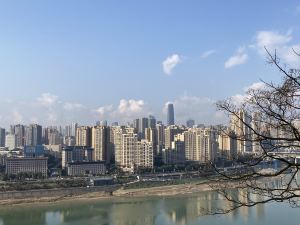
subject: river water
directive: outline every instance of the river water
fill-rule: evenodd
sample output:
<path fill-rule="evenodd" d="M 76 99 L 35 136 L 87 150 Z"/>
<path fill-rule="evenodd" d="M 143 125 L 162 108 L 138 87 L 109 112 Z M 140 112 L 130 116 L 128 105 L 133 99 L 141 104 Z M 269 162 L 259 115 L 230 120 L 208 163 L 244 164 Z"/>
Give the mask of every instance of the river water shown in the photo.
<path fill-rule="evenodd" d="M 263 225 L 300 225 L 300 208 L 291 208 L 288 204 L 282 203 L 273 203 L 265 205 L 261 205 L 251 208 L 242 208 L 230 214 L 209 216 L 204 214 L 208 210 L 212 210 L 221 206 L 226 207 L 230 205 L 228 202 L 224 202 L 218 194 L 214 192 L 205 192 L 197 194 L 181 196 L 167 197 L 127 198 L 119 198 L 99 200 L 77 201 L 72 201 L 56 203 L 43 203 L 28 205 L 0 206 L 0 225 L 101 225 L 230 225 L 240 224 Z"/>

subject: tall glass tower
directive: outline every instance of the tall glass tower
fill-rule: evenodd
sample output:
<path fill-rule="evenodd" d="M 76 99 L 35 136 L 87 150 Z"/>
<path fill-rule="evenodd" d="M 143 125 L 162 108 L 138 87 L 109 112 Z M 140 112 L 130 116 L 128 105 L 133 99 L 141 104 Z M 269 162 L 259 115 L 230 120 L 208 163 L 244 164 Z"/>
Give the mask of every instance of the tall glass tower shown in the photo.
<path fill-rule="evenodd" d="M 167 123 L 168 127 L 170 125 L 174 125 L 174 107 L 172 103 L 169 103 L 168 106 L 167 119 Z"/>

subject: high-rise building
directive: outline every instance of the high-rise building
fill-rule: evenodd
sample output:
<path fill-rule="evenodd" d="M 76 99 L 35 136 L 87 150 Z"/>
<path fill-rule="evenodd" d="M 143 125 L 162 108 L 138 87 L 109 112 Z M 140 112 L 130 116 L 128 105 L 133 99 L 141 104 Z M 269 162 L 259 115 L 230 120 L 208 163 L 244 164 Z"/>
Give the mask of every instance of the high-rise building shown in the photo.
<path fill-rule="evenodd" d="M 169 103 L 167 107 L 167 124 L 168 126 L 173 125 L 175 124 L 174 113 L 174 107 L 172 103 Z"/>
<path fill-rule="evenodd" d="M 144 139 L 140 141 L 138 139 L 138 135 L 134 132 L 135 130 L 134 128 L 122 127 L 116 127 L 114 130 L 114 138 L 115 160 L 116 164 L 123 170 L 132 172 L 137 167 L 153 167 L 153 148 L 152 143 Z"/>
<path fill-rule="evenodd" d="M 139 167 L 149 168 L 153 168 L 154 164 L 154 155 L 153 146 L 152 142 L 151 142 L 144 139 L 142 140 L 137 142 L 137 151 L 135 159 L 135 165 Z"/>
<path fill-rule="evenodd" d="M 86 126 L 80 126 L 82 127 L 77 127 L 76 134 L 76 146 L 90 146 L 91 140 L 91 131 L 90 127 Z"/>
<path fill-rule="evenodd" d="M 199 159 L 199 157 L 197 157 L 197 146 L 196 144 L 197 132 L 200 129 L 190 129 L 184 132 L 185 148 L 185 152 L 186 160 L 191 161 L 198 161 Z"/>
<path fill-rule="evenodd" d="M 19 148 L 24 146 L 25 144 L 25 126 L 20 124 L 16 124 L 18 125 L 13 125 L 12 124 L 10 133 L 13 134 L 17 135 L 16 136 L 16 147 L 20 147 Z"/>
<path fill-rule="evenodd" d="M 156 124 L 156 120 L 154 116 L 150 115 L 149 114 L 148 121 L 148 127 L 151 128 L 155 128 Z"/>
<path fill-rule="evenodd" d="M 156 126 L 156 132 L 157 138 L 156 136 L 157 146 L 156 153 L 160 155 L 162 152 L 163 147 L 164 149 L 165 140 L 164 142 L 165 134 L 165 128 L 163 124 L 159 123 Z"/>
<path fill-rule="evenodd" d="M 92 160 L 93 156 L 93 148 L 88 147 L 84 146 L 67 146 L 69 147 L 64 147 L 62 150 L 62 167 L 65 168 L 66 168 L 67 164 L 71 162 L 84 162 L 82 161 L 90 162 L 94 160 Z"/>
<path fill-rule="evenodd" d="M 59 133 L 58 130 L 54 129 L 49 129 L 48 136 L 48 144 L 51 145 L 57 145 L 61 144 L 61 138 Z"/>
<path fill-rule="evenodd" d="M 185 158 L 185 146 L 184 135 L 182 134 L 178 134 L 174 136 L 174 141 L 172 141 L 171 148 L 169 148 L 163 149 L 162 157 L 165 164 L 181 164 L 185 163 L 186 159 Z"/>
<path fill-rule="evenodd" d="M 188 128 L 192 128 L 195 124 L 195 120 L 191 119 L 189 119 L 188 121 L 187 119 L 186 125 Z"/>
<path fill-rule="evenodd" d="M 31 146 L 42 145 L 42 126 L 41 126 L 37 124 L 30 124 L 28 128 L 27 126 L 26 133 L 26 145 Z"/>
<path fill-rule="evenodd" d="M 115 151 L 116 156 L 115 161 L 116 159 L 116 164 L 126 171 L 132 171 L 134 170 L 135 158 L 137 148 L 138 136 L 135 132 L 134 134 L 134 129 L 127 128 L 123 129 L 121 127 L 121 129 L 117 131 L 114 135 L 115 135 L 115 147 L 116 153 Z"/>
<path fill-rule="evenodd" d="M 72 123 L 69 125 L 65 126 L 64 132 L 64 136 L 67 136 L 76 137 L 76 133 L 78 125 L 79 124 L 72 122 L 74 123 Z"/>
<path fill-rule="evenodd" d="M 5 129 L 0 127 L 0 147 L 5 147 L 5 141 L 6 137 L 4 136 L 6 136 Z"/>
<path fill-rule="evenodd" d="M 255 111 L 252 115 L 251 122 L 251 126 L 252 130 L 250 131 L 251 133 L 253 153 L 257 154 L 262 153 L 263 149 L 262 148 L 260 139 L 258 134 L 261 134 L 263 130 L 262 128 L 262 124 L 261 117 L 260 113 L 256 112 Z M 299 124 L 299 121 L 296 121 L 296 123 L 298 122 Z M 296 126 L 297 129 L 299 129 L 298 127 Z M 285 137 L 287 136 L 286 134 Z"/>
<path fill-rule="evenodd" d="M 71 125 L 70 134 L 70 135 L 67 136 L 72 136 L 76 137 L 76 135 L 78 124 L 73 122 Z"/>
<path fill-rule="evenodd" d="M 238 154 L 240 154 L 251 153 L 253 149 L 252 147 L 252 143 L 251 130 L 249 127 L 251 127 L 251 118 L 246 111 L 242 110 L 239 110 L 236 115 L 232 115 L 230 123 L 231 123 L 231 130 L 234 131 L 237 137 L 237 150 Z"/>
<path fill-rule="evenodd" d="M 94 154 L 93 159 L 96 161 L 105 161 L 109 162 L 108 155 L 109 157 L 107 146 L 107 127 L 105 126 L 94 126 L 96 127 L 92 127 L 91 131 L 92 135 L 92 140 L 91 145 L 94 150 Z"/>
<path fill-rule="evenodd" d="M 7 134 L 6 137 L 5 144 L 6 142 L 5 147 L 6 147 L 10 150 L 14 150 L 16 147 L 16 136 L 13 134 Z"/>
<path fill-rule="evenodd" d="M 42 145 L 37 145 L 35 146 L 25 146 L 24 149 L 24 157 L 40 157 L 44 156 L 45 150 L 44 146 Z"/>
<path fill-rule="evenodd" d="M 76 145 L 75 137 L 71 136 L 65 136 L 64 139 L 64 144 L 67 146 L 72 146 Z"/>
<path fill-rule="evenodd" d="M 49 138 L 48 140 L 49 134 L 49 130 L 51 130 L 47 127 L 45 128 L 43 128 L 42 131 L 42 143 L 46 145 L 49 145 Z"/>
<path fill-rule="evenodd" d="M 152 143 L 152 144 L 154 155 L 157 155 L 157 136 L 156 132 L 157 132 L 156 128 L 153 128 L 149 127 L 145 129 L 145 138 L 147 141 Z"/>
<path fill-rule="evenodd" d="M 237 142 L 235 133 L 232 131 L 226 130 L 226 132 L 219 134 L 218 139 L 219 157 L 223 158 L 221 159 L 226 159 L 231 160 L 235 158 L 237 153 Z"/>
<path fill-rule="evenodd" d="M 139 119 L 134 119 L 133 124 L 133 129 L 134 127 L 137 133 L 139 130 Z"/>
<path fill-rule="evenodd" d="M 174 142 L 174 136 L 177 134 L 182 132 L 182 129 L 177 126 L 173 125 L 166 127 L 165 130 L 165 139 L 164 137 L 165 144 L 164 148 L 166 149 L 171 148 L 172 142 L 173 140 Z"/>
<path fill-rule="evenodd" d="M 214 161 L 217 155 L 218 149 L 217 136 L 217 132 L 215 129 L 211 128 L 203 128 L 205 129 L 200 129 L 200 131 L 197 135 L 196 144 L 196 149 L 197 153 L 196 153 L 198 161 L 205 163 Z"/>
<path fill-rule="evenodd" d="M 118 122 L 113 122 L 112 121 L 111 126 L 118 126 Z"/>
<path fill-rule="evenodd" d="M 108 124 L 107 120 L 101 120 L 100 122 L 100 126 L 107 126 Z"/>
<path fill-rule="evenodd" d="M 185 147 L 185 154 L 186 160 L 190 161 L 194 161 L 201 162 L 205 163 L 209 161 L 214 161 L 217 155 L 218 151 L 217 134 L 218 134 L 216 129 L 212 128 L 191 128 L 189 129 L 183 133 L 184 137 Z"/>
<path fill-rule="evenodd" d="M 145 137 L 145 129 L 149 127 L 149 119 L 147 118 L 140 118 L 139 121 L 138 135 L 139 139 L 144 139 Z"/>

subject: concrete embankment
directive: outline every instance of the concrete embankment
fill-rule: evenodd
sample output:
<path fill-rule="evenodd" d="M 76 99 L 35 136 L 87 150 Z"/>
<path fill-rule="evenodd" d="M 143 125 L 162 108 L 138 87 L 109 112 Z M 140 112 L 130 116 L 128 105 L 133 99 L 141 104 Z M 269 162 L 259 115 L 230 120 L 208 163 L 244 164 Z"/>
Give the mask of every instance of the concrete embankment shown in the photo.
<path fill-rule="evenodd" d="M 77 198 L 75 197 L 86 195 L 90 195 L 100 197 L 105 197 L 110 196 L 115 191 L 120 188 L 120 185 L 115 185 L 111 186 L 92 187 L 70 188 L 48 189 L 31 190 L 23 191 L 16 191 L 0 192 L 0 205 L 7 204 L 29 203 L 34 202 L 53 202 L 73 197 Z"/>

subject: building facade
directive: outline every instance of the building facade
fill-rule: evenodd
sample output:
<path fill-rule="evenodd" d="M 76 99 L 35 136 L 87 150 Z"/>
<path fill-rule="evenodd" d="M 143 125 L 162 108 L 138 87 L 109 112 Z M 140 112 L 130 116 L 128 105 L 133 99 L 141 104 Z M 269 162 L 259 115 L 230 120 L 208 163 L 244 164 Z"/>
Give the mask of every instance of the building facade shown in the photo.
<path fill-rule="evenodd" d="M 84 146 L 70 146 L 62 148 L 62 168 L 66 168 L 67 164 L 71 162 L 89 162 L 93 161 L 93 152 L 94 150 L 92 148 Z"/>
<path fill-rule="evenodd" d="M 31 146 L 42 145 L 42 126 L 41 126 L 37 124 L 30 124 L 28 128 L 27 126 L 26 133 L 26 139 L 25 143 L 27 146 Z"/>
<path fill-rule="evenodd" d="M 174 108 L 173 104 L 171 103 L 170 102 L 167 106 L 167 124 L 168 126 L 176 124 L 175 123 Z"/>
<path fill-rule="evenodd" d="M 6 137 L 5 141 L 6 145 L 5 145 L 9 150 L 13 150 L 15 149 L 17 145 L 16 144 L 16 136 L 13 134 L 7 134 Z"/>
<path fill-rule="evenodd" d="M 43 177 L 47 177 L 48 167 L 48 163 L 47 165 L 48 158 L 44 157 L 41 157 L 37 158 L 7 158 L 6 161 L 6 174 L 9 175 L 16 175 L 20 173 L 24 173 L 24 172 L 36 174 L 41 173 Z"/>
<path fill-rule="evenodd" d="M 25 144 L 25 126 L 20 124 L 16 124 L 18 125 L 13 125 L 12 124 L 10 133 L 15 135 L 16 137 L 16 147 L 20 148 L 24 146 Z"/>
<path fill-rule="evenodd" d="M 5 147 L 5 142 L 6 136 L 5 129 L 0 127 L 0 147 Z"/>
<path fill-rule="evenodd" d="M 119 127 L 114 130 L 114 139 L 115 155 L 115 159 L 116 165 L 120 167 L 122 170 L 132 172 L 138 167 L 153 168 L 153 147 L 152 143 L 147 140 L 143 139 L 140 142 L 138 139 L 138 134 L 136 133 L 134 128 L 123 127 Z"/>
<path fill-rule="evenodd" d="M 29 146 L 26 145 L 24 148 L 24 157 L 39 157 L 44 156 L 45 150 L 43 145 Z"/>
<path fill-rule="evenodd" d="M 105 167 L 106 162 L 104 161 L 99 161 L 95 162 L 78 162 L 68 163 L 67 166 L 67 172 L 68 176 L 75 176 L 94 175 L 104 175 L 106 172 L 106 165 Z"/>
<path fill-rule="evenodd" d="M 76 134 L 76 145 L 79 146 L 91 146 L 91 128 L 87 126 L 80 126 L 82 127 L 77 127 Z"/>
<path fill-rule="evenodd" d="M 96 161 L 105 161 L 109 162 L 108 156 L 107 141 L 107 128 L 104 126 L 94 126 L 96 127 L 92 127 L 91 131 L 92 135 L 91 146 L 94 150 L 94 152 L 93 159 Z"/>

